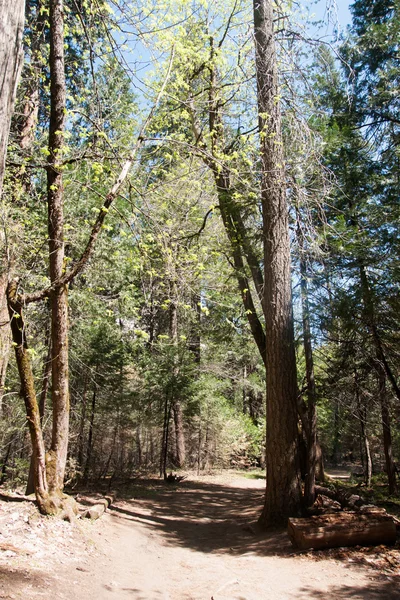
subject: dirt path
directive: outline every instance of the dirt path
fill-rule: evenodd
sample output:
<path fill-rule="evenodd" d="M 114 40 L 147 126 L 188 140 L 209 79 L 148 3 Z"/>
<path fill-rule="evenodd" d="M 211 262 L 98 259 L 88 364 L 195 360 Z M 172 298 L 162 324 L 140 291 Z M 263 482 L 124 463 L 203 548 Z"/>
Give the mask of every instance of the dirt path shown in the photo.
<path fill-rule="evenodd" d="M 374 571 L 366 566 L 355 565 L 355 555 L 346 552 L 326 559 L 326 553 L 300 554 L 293 550 L 284 533 L 261 534 L 254 525 L 262 500 L 265 481 L 232 477 L 194 478 L 175 488 L 154 480 L 141 483 L 113 505 L 113 509 L 97 522 L 80 525 L 79 535 L 73 536 L 73 550 L 67 542 L 60 560 L 54 539 L 54 556 L 49 555 L 43 563 L 36 561 L 28 567 L 21 556 L 16 557 L 12 579 L 14 593 L 10 593 L 10 575 L 4 567 L 0 572 L 0 598 L 80 600 L 235 600 L 372 599 L 400 599 L 399 575 Z M 46 567 L 50 561 L 53 566 L 49 571 Z M 71 525 L 63 524 L 62 531 Z"/>

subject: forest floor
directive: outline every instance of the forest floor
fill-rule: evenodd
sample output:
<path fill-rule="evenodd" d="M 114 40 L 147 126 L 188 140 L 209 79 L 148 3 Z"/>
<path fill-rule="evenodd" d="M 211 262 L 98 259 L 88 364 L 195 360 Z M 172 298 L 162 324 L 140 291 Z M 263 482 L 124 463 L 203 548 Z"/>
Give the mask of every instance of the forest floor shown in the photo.
<path fill-rule="evenodd" d="M 226 472 L 213 476 L 191 476 L 179 485 L 168 485 L 157 479 L 137 480 L 124 487 L 110 509 L 97 522 L 81 519 L 72 524 L 40 516 L 32 502 L 0 502 L 0 598 L 32 600 L 240 600 L 371 599 L 400 599 L 400 549 L 380 547 L 301 552 L 293 549 L 284 531 L 261 533 L 255 523 L 262 507 L 265 483 L 263 479 L 240 476 L 236 473 Z"/>

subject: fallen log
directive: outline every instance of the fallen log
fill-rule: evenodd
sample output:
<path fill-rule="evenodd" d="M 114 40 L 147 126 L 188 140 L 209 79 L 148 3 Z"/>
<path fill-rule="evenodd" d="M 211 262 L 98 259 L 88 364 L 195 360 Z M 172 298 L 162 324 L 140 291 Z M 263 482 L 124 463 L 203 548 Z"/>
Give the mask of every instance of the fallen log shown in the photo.
<path fill-rule="evenodd" d="M 104 499 L 97 500 L 95 504 L 91 505 L 90 508 L 85 509 L 81 514 L 81 518 L 88 518 L 92 520 L 95 520 L 101 517 L 109 506 L 113 503 L 114 497 L 110 495 L 103 498 Z"/>
<path fill-rule="evenodd" d="M 345 512 L 315 516 L 308 518 L 290 518 L 288 522 L 288 535 L 293 545 L 300 549 L 323 549 L 337 547 L 361 545 L 363 546 L 386 545 L 394 544 L 396 540 L 396 525 L 392 517 L 386 513 L 371 511 L 361 512 Z"/>
<path fill-rule="evenodd" d="M 323 495 L 328 497 L 340 503 L 344 507 L 348 507 L 354 509 L 365 504 L 364 499 L 358 495 L 356 495 L 343 488 L 338 488 L 334 490 L 326 487 L 320 486 L 315 486 L 315 490 L 317 495 Z"/>
<path fill-rule="evenodd" d="M 81 518 L 88 518 L 92 520 L 96 520 L 101 517 L 104 513 L 107 507 L 106 504 L 102 503 L 101 504 L 97 504 L 92 506 L 91 508 L 87 509 L 82 513 L 81 514 Z"/>

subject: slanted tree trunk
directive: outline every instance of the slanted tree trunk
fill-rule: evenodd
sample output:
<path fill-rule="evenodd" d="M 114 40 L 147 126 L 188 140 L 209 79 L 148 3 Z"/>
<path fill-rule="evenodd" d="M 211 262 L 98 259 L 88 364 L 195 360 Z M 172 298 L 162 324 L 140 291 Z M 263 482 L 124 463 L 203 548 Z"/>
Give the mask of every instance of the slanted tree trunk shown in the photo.
<path fill-rule="evenodd" d="M 58 166 L 61 162 L 64 140 L 63 135 L 65 128 L 65 98 L 66 94 L 64 66 L 64 29 L 63 0 L 50 0 L 50 83 L 51 107 L 49 137 L 49 156 L 47 172 L 47 188 L 50 278 L 52 283 L 60 279 L 64 272 L 64 194 L 62 173 Z M 69 426 L 69 408 L 68 351 L 68 306 L 66 285 L 57 285 L 50 295 L 51 319 L 52 377 L 52 397 L 53 415 L 51 447 L 47 456 L 48 482 L 50 490 L 55 493 L 62 493 L 67 455 Z"/>
<path fill-rule="evenodd" d="M 34 470 L 33 474 L 35 493 L 40 510 L 45 514 L 51 514 L 57 511 L 57 507 L 49 497 L 46 470 L 45 450 L 40 421 L 39 407 L 37 402 L 34 381 L 26 339 L 25 330 L 21 306 L 16 299 L 17 285 L 15 282 L 11 282 L 8 287 L 8 303 L 12 335 L 15 350 L 16 360 L 20 378 L 21 386 L 21 394 L 24 400 L 27 414 L 27 418 L 31 437 L 32 447 L 34 458 Z"/>
<path fill-rule="evenodd" d="M 270 0 L 254 0 L 254 20 L 259 124 L 262 168 L 261 179 L 261 196 L 263 215 L 264 265 L 264 309 L 266 325 L 267 432 L 266 443 L 267 483 L 265 505 L 260 519 L 261 525 L 286 524 L 287 517 L 300 515 L 302 507 L 301 482 L 298 451 L 297 410 L 296 402 L 297 390 L 291 291 L 290 252 L 284 164 L 282 143 L 277 70 L 273 26 L 273 12 Z"/>
<path fill-rule="evenodd" d="M 213 38 L 210 38 L 210 54 L 209 61 L 203 67 L 209 71 L 209 95 L 208 100 L 209 136 L 207 143 L 202 133 L 202 129 L 197 120 L 192 100 L 187 103 L 191 113 L 194 142 L 201 150 L 200 156 L 213 175 L 217 192 L 220 212 L 226 233 L 231 246 L 232 260 L 247 319 L 254 339 L 264 364 L 266 360 L 265 349 L 265 334 L 262 323 L 257 313 L 257 300 L 253 299 L 253 295 L 249 280 L 250 273 L 258 300 L 262 306 L 264 301 L 263 290 L 263 274 L 257 254 L 248 238 L 245 225 L 242 218 L 240 207 L 235 197 L 236 190 L 233 184 L 229 164 L 221 165 L 221 156 L 228 155 L 224 146 L 224 129 L 221 114 L 222 107 L 217 87 L 217 72 L 215 64 L 216 54 Z"/>

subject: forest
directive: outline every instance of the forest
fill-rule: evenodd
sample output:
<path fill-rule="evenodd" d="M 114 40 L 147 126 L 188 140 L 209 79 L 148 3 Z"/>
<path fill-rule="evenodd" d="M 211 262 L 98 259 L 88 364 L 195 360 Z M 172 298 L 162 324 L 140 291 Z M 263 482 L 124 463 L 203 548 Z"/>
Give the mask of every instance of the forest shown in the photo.
<path fill-rule="evenodd" d="M 121 482 L 143 473 L 200 473 L 227 468 L 267 470 L 263 524 L 282 523 L 314 503 L 316 481 L 324 480 L 324 466 L 351 465 L 367 488 L 380 475 L 393 498 L 398 492 L 398 461 L 400 457 L 399 305 L 400 0 L 355 0 L 351 6 L 352 23 L 328 37 L 312 8 L 290 0 L 213 0 L 0 0 L 3 27 L 0 33 L 1 106 L 0 159 L 0 483 L 8 487 L 27 486 L 44 514 L 57 514 L 69 504 L 63 486 Z M 333 29 L 333 3 L 325 11 Z"/>

